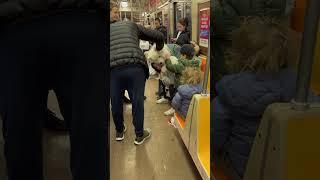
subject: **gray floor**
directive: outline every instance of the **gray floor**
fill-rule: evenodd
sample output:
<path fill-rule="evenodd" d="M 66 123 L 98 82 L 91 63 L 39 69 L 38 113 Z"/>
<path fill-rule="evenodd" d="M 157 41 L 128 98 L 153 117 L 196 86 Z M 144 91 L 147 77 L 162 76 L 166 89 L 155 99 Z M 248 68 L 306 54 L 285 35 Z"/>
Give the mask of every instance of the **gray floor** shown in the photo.
<path fill-rule="evenodd" d="M 148 80 L 146 87 L 146 95 L 148 98 L 145 103 L 145 127 L 152 128 L 152 137 L 143 145 L 138 147 L 133 144 L 134 134 L 132 122 L 130 105 L 125 107 L 125 122 L 128 128 L 124 141 L 119 143 L 114 141 L 115 132 L 113 122 L 111 122 L 111 139 L 110 143 L 111 147 L 111 160 L 110 164 L 111 180 L 161 180 L 165 179 L 172 180 L 200 180 L 201 178 L 196 169 L 182 141 L 179 136 L 178 132 L 167 123 L 168 118 L 162 114 L 170 107 L 167 105 L 159 105 L 155 104 L 155 93 L 157 86 L 157 80 Z M 67 135 L 65 134 L 50 132 L 45 131 L 44 146 L 44 156 L 45 166 L 44 168 L 46 180 L 71 180 L 71 176 L 69 172 L 69 144 Z M 0 180 L 5 180 L 5 164 L 3 154 L 3 146 L 2 133 L 0 124 Z M 59 112 L 54 95 L 51 94 L 49 98 L 49 107 L 56 112 Z"/>
<path fill-rule="evenodd" d="M 169 109 L 168 104 L 160 105 L 155 103 L 156 100 L 155 93 L 157 89 L 158 80 L 148 80 L 146 87 L 146 91 L 145 95 L 148 97 L 145 103 L 145 127 L 152 129 L 152 136 L 144 145 L 136 147 L 133 143 L 134 137 L 135 137 L 132 123 L 131 110 L 128 106 L 125 109 L 125 123 L 128 128 L 124 142 L 115 142 L 114 140 L 115 132 L 113 123 L 111 123 L 111 165 L 111 179 L 118 180 L 165 180 L 197 180 L 201 178 L 196 169 L 176 129 L 175 129 L 167 123 L 168 117 L 164 116 L 162 113 Z"/>

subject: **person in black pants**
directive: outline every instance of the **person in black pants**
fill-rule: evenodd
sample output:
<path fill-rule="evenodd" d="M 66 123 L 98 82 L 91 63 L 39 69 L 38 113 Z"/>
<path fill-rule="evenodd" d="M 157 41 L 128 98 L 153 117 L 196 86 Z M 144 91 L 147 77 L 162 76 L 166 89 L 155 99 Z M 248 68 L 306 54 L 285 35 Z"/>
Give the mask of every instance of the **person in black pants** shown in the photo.
<path fill-rule="evenodd" d="M 5 155 L 9 180 L 20 180 L 25 179 L 44 180 L 42 150 L 42 121 L 46 117 L 48 85 L 52 86 L 57 96 L 62 114 L 67 124 L 70 133 L 71 153 L 71 170 L 74 180 L 85 180 L 92 179 L 96 180 L 109 179 L 108 170 L 109 166 L 108 127 L 108 108 L 107 97 L 109 89 L 106 84 L 108 80 L 108 65 L 106 61 L 108 54 L 106 45 L 107 37 L 107 25 L 105 21 L 105 10 L 103 6 L 104 1 L 81 1 L 76 0 L 71 3 L 62 0 L 58 2 L 54 1 L 31 0 L 23 3 L 9 0 L 0 2 L 0 81 L 3 89 L 1 91 L 6 98 L 5 103 L 6 114 L 4 122 L 5 136 Z M 23 10 L 26 6 L 29 10 Z M 10 10 L 4 9 L 14 7 Z M 19 10 L 15 14 L 15 9 Z"/>
<path fill-rule="evenodd" d="M 66 124 L 64 120 L 59 118 L 55 113 L 48 108 L 47 107 L 46 115 L 47 115 L 45 119 L 43 121 L 43 127 L 49 130 L 58 131 L 66 132 L 67 130 Z M 6 117 L 6 113 L 4 109 L 1 109 L 0 112 L 0 119 L 6 119 L 3 117 Z M 4 129 L 3 133 L 5 131 Z M 5 127 L 4 125 L 3 128 Z"/>
<path fill-rule="evenodd" d="M 156 92 L 157 98 L 157 100 L 161 99 L 163 97 L 167 99 L 168 99 L 170 98 L 166 96 L 166 91 L 165 86 L 161 80 L 159 78 L 158 83 L 158 91 Z M 159 65 L 155 63 L 151 63 L 152 68 L 155 69 L 156 72 L 160 74 L 161 73 L 161 69 L 162 65 Z"/>
<path fill-rule="evenodd" d="M 139 46 L 139 39 L 156 42 L 157 46 L 157 50 L 161 50 L 164 46 L 164 36 L 159 32 L 155 30 L 150 30 L 143 27 L 132 22 L 117 22 L 118 12 L 118 7 L 114 4 L 110 2 L 110 53 L 111 83 L 110 88 L 112 111 L 113 118 L 116 128 L 116 140 L 120 141 L 124 139 L 124 133 L 126 129 L 124 125 L 123 108 L 123 102 L 122 97 L 126 89 L 132 102 L 133 114 L 133 122 L 135 129 L 136 137 L 133 144 L 139 145 L 142 144 L 145 140 L 151 136 L 151 131 L 148 129 L 144 129 L 144 93 L 146 80 L 149 76 L 149 71 L 146 59 L 142 51 Z"/>

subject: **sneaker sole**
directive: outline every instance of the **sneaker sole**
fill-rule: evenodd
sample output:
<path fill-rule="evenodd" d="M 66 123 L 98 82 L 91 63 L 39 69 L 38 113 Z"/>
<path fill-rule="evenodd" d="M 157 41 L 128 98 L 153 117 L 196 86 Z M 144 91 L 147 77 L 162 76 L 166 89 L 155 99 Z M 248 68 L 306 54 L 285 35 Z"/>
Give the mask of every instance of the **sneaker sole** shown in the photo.
<path fill-rule="evenodd" d="M 120 138 L 116 138 L 116 141 L 120 141 L 124 140 L 124 136 Z M 127 130 L 127 129 L 125 125 L 124 134 Z"/>
<path fill-rule="evenodd" d="M 151 131 L 148 136 L 144 138 L 141 142 L 134 141 L 135 146 L 136 145 L 140 145 L 143 144 L 145 140 L 149 139 L 151 136 Z"/>
<path fill-rule="evenodd" d="M 165 117 L 166 116 L 170 116 L 174 115 L 175 112 L 169 113 L 164 112 Z"/>
<path fill-rule="evenodd" d="M 156 102 L 156 104 L 166 104 L 170 101 L 163 101 L 161 102 Z"/>
<path fill-rule="evenodd" d="M 116 141 L 120 141 L 124 140 L 124 136 L 120 138 L 116 138 Z"/>

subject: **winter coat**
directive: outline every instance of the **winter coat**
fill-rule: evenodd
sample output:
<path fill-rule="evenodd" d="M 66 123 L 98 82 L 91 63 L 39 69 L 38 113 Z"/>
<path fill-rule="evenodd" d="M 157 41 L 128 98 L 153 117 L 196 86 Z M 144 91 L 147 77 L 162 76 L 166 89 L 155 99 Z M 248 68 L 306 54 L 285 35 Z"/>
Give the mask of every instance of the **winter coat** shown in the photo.
<path fill-rule="evenodd" d="M 233 168 L 241 178 L 244 174 L 246 166 L 253 142 L 262 117 L 265 110 L 270 104 L 278 102 L 290 102 L 294 96 L 296 87 L 296 75 L 294 71 L 290 69 L 284 69 L 277 74 L 273 75 L 267 73 L 263 74 L 257 74 L 246 72 L 230 75 L 223 77 L 216 87 L 218 94 L 211 105 L 212 109 L 211 137 L 212 141 L 213 157 L 220 156 L 222 151 L 226 157 L 224 158 L 231 162 Z"/>
<path fill-rule="evenodd" d="M 139 65 L 145 68 L 146 78 L 150 77 L 149 76 L 149 71 L 148 66 L 145 55 L 139 46 L 140 39 L 142 40 L 155 42 L 157 50 L 161 50 L 164 46 L 164 37 L 162 33 L 158 31 L 154 30 L 147 29 L 142 26 L 132 22 L 128 21 L 126 22 L 116 22 L 110 24 L 110 68 L 113 69 L 130 65 Z"/>
<path fill-rule="evenodd" d="M 174 97 L 172 101 L 172 107 L 184 117 L 186 117 L 192 98 L 194 94 L 200 94 L 202 91 L 202 85 L 198 84 L 199 85 L 192 85 L 186 84 L 178 87 L 177 92 Z"/>
<path fill-rule="evenodd" d="M 185 31 L 181 32 L 181 33 L 175 43 L 180 46 L 183 46 L 185 44 L 190 44 L 190 33 L 188 31 Z M 175 39 L 178 33 L 179 32 L 177 32 L 174 37 Z"/>
<path fill-rule="evenodd" d="M 183 71 L 185 68 L 186 67 L 200 67 L 201 63 L 201 60 L 196 56 L 195 56 L 190 60 L 181 58 L 178 60 L 178 64 L 172 64 L 171 61 L 167 61 L 165 62 L 167 70 L 171 71 L 171 72 L 175 73 L 175 87 L 177 87 L 181 84 L 180 81 L 181 76 Z"/>

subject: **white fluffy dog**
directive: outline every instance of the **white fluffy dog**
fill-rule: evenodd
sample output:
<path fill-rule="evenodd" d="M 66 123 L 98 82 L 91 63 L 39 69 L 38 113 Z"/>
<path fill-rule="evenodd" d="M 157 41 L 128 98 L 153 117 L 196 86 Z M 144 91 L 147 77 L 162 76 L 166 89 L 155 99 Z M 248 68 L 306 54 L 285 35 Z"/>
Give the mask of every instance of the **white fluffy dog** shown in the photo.
<path fill-rule="evenodd" d="M 175 81 L 175 74 L 172 72 L 168 71 L 165 65 L 165 59 L 170 59 L 171 63 L 174 64 L 178 64 L 178 60 L 175 56 L 171 56 L 170 50 L 169 49 L 167 45 L 164 45 L 164 47 L 162 50 L 158 51 L 157 52 L 156 47 L 154 44 L 150 49 L 150 50 L 145 52 L 146 59 L 152 63 L 154 63 L 162 66 L 161 68 L 160 79 L 164 84 L 166 86 L 173 85 Z"/>

